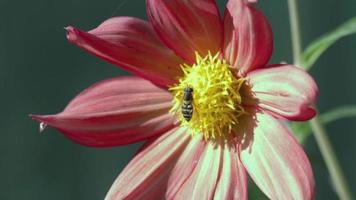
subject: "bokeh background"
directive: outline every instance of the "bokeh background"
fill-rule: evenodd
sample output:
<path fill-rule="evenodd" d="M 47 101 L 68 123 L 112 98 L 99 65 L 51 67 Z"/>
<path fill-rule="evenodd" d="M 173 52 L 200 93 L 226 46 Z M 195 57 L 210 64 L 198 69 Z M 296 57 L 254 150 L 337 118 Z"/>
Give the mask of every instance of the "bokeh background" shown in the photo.
<path fill-rule="evenodd" d="M 85 30 L 93 28 L 104 20 L 113 16 L 134 16 L 146 19 L 145 0 L 111 0 L 101 1 L 79 0 L 34 0 L 28 1 L 0 0 L 0 150 L 0 199 L 13 200 L 25 199 L 30 200 L 48 199 L 53 200 L 73 199 L 94 200 L 103 199 L 113 181 L 134 154 L 140 144 L 123 147 L 99 149 L 84 147 L 73 143 L 53 129 L 49 129 L 40 135 L 37 124 L 27 116 L 31 113 L 41 113 L 46 114 L 60 112 L 76 94 L 97 81 L 112 77 L 128 74 L 114 66 L 89 55 L 66 41 L 64 27 L 68 25 L 74 25 Z M 355 81 L 356 73 L 356 36 L 351 36 L 340 41 L 324 54 L 311 71 L 320 86 L 319 108 L 322 112 L 340 105 L 356 103 Z M 305 45 L 320 35 L 334 28 L 356 14 L 356 2 L 352 0 L 337 1 L 333 0 L 300 0 L 300 11 L 303 40 Z M 356 133 L 356 119 L 344 119 L 333 123 L 327 126 L 330 137 L 352 190 L 356 194 Z M 286 0 L 262 1 L 257 5 L 271 21 L 275 38 L 275 49 L 272 62 L 292 62 L 287 4 Z M 307 139 L 305 147 L 313 165 L 317 186 L 317 199 L 337 199 L 323 160 L 312 136 Z M 250 199 L 259 199 L 258 192 L 250 194 Z M 222 8 L 227 0 L 217 0 Z"/>

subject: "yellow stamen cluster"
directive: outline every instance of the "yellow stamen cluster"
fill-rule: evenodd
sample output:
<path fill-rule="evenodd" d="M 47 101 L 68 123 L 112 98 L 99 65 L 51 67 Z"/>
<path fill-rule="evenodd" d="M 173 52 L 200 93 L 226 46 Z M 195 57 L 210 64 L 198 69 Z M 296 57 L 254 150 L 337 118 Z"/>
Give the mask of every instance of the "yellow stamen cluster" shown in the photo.
<path fill-rule="evenodd" d="M 171 110 L 171 112 L 177 115 L 181 123 L 181 125 L 189 128 L 191 134 L 203 134 L 205 139 L 217 139 L 221 138 L 226 139 L 233 136 L 233 130 L 238 129 L 238 117 L 245 113 L 245 112 L 241 104 L 241 96 L 239 92 L 241 87 L 246 79 L 234 77 L 226 61 L 219 58 L 219 54 L 213 55 L 209 53 L 206 57 L 202 57 L 196 53 L 196 62 L 192 67 L 186 64 L 182 65 L 184 76 L 179 79 L 179 83 L 170 88 L 174 97 L 174 104 Z M 193 115 L 190 121 L 185 120 L 181 113 L 181 109 L 183 101 L 184 90 L 187 86 L 193 88 Z"/>

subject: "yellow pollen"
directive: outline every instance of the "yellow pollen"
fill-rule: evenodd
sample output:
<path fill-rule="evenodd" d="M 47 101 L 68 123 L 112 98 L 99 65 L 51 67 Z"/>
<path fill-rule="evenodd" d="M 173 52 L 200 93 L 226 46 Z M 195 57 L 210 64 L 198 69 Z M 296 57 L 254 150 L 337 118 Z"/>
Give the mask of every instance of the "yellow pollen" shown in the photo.
<path fill-rule="evenodd" d="M 246 112 L 241 105 L 241 100 L 240 89 L 246 79 L 235 77 L 231 72 L 230 67 L 225 60 L 221 60 L 219 54 L 213 55 L 209 54 L 203 58 L 196 52 L 196 63 L 191 66 L 184 64 L 181 66 L 184 73 L 184 76 L 179 79 L 179 83 L 171 87 L 170 90 L 173 94 L 174 98 L 173 106 L 171 112 L 175 114 L 181 122 L 181 126 L 188 127 L 189 132 L 194 135 L 197 134 L 203 134 L 206 140 L 213 139 L 227 139 L 235 135 L 233 130 L 237 130 L 239 117 Z M 183 117 L 182 112 L 184 89 L 190 86 L 193 90 L 192 97 L 193 114 L 191 120 L 187 120 Z"/>

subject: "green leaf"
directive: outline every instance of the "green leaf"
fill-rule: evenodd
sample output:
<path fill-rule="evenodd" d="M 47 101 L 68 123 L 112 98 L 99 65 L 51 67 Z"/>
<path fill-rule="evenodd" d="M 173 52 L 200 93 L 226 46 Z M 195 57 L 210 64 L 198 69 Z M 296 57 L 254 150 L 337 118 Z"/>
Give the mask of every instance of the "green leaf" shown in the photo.
<path fill-rule="evenodd" d="M 356 105 L 350 105 L 348 106 L 344 106 L 333 109 L 320 115 L 320 119 L 322 123 L 326 125 L 334 121 L 345 118 L 356 117 Z M 303 143 L 308 136 L 312 133 L 312 129 L 309 123 L 307 122 L 292 122 L 290 123 L 289 124 L 289 128 L 290 127 L 300 143 Z"/>
<path fill-rule="evenodd" d="M 356 17 L 353 17 L 344 23 L 335 30 L 325 34 L 320 37 L 311 43 L 302 54 L 303 61 L 303 67 L 307 70 L 309 70 L 314 64 L 324 51 L 326 51 L 329 47 L 340 39 L 346 36 L 356 33 Z"/>
<path fill-rule="evenodd" d="M 325 124 L 344 118 L 356 117 L 356 105 L 351 105 L 347 106 L 343 106 L 332 110 L 325 113 L 321 115 L 321 121 Z"/>
<path fill-rule="evenodd" d="M 290 122 L 289 125 L 294 135 L 301 144 L 305 143 L 304 142 L 310 134 L 311 133 L 311 127 L 309 123 L 307 122 Z"/>

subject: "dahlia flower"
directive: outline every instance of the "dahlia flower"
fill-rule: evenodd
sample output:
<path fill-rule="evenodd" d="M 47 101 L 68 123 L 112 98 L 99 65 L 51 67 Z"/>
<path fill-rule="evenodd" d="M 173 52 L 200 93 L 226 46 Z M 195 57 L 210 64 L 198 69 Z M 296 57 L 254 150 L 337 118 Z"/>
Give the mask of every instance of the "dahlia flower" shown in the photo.
<path fill-rule="evenodd" d="M 292 65 L 267 65 L 273 50 L 273 40 L 270 26 L 263 14 L 253 6 L 254 1 L 240 0 L 229 0 L 223 17 L 220 16 L 215 0 L 147 0 L 147 9 L 149 22 L 131 17 L 117 17 L 109 19 L 91 31 L 85 32 L 73 27 L 66 27 L 68 41 L 91 53 L 138 76 L 123 76 L 106 80 L 93 85 L 75 97 L 61 113 L 53 115 L 32 115 L 33 119 L 57 129 L 70 139 L 82 145 L 97 147 L 109 147 L 129 144 L 142 141 L 146 142 L 116 180 L 106 196 L 106 200 L 133 199 L 247 199 L 248 174 L 269 199 L 295 199 L 306 200 L 314 198 L 314 180 L 311 166 L 305 153 L 283 121 L 290 120 L 299 121 L 311 119 L 317 113 L 311 106 L 316 98 L 318 90 L 314 81 L 304 70 Z M 191 120 L 187 120 L 181 112 L 186 87 L 191 88 Z"/>

